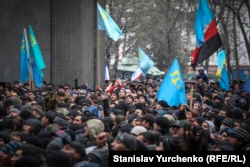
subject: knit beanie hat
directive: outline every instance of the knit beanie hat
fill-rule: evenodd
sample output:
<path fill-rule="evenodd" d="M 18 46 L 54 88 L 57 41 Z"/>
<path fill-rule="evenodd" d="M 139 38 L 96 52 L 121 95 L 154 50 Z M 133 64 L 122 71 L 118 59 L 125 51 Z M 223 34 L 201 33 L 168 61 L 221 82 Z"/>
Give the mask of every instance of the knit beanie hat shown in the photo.
<path fill-rule="evenodd" d="M 17 108 L 13 108 L 9 111 L 17 113 L 19 116 L 21 112 L 18 108 Z"/>
<path fill-rule="evenodd" d="M 21 109 L 22 110 L 29 110 L 30 112 L 32 105 L 30 104 L 26 104 L 22 106 Z"/>
<path fill-rule="evenodd" d="M 122 143 L 129 149 L 132 151 L 136 151 L 136 146 L 137 148 L 136 143 L 137 145 L 135 137 L 132 136 L 132 135 L 125 133 L 123 133 L 119 135 L 115 138 L 118 140 Z"/>
<path fill-rule="evenodd" d="M 235 128 L 231 131 L 230 136 L 233 136 L 246 142 L 248 142 L 249 138 L 249 135 L 247 131 L 241 128 Z"/>
<path fill-rule="evenodd" d="M 11 141 L 11 138 L 9 133 L 5 131 L 0 131 L 0 140 L 1 138 L 4 142 L 6 144 Z"/>
<path fill-rule="evenodd" d="M 133 114 L 129 114 L 127 117 L 128 123 L 132 123 L 134 119 L 138 119 L 140 117 L 135 113 L 131 113 Z"/>
<path fill-rule="evenodd" d="M 234 128 L 234 121 L 230 118 L 226 118 L 221 122 L 223 123 L 230 128 Z"/>
<path fill-rule="evenodd" d="M 39 105 L 35 105 L 31 107 L 32 112 L 33 111 L 37 111 L 36 112 L 41 115 L 44 113 L 42 113 L 43 111 L 41 106 Z"/>
<path fill-rule="evenodd" d="M 157 117 L 155 121 L 155 122 L 161 129 L 162 134 L 167 133 L 169 131 L 170 125 L 169 120 L 165 117 Z"/>
<path fill-rule="evenodd" d="M 0 152 L 4 152 L 6 154 L 10 157 L 12 157 L 19 148 L 21 148 L 22 144 L 23 143 L 17 142 L 12 141 L 8 143 L 3 146 L 0 150 Z"/>
<path fill-rule="evenodd" d="M 53 119 L 53 123 L 55 123 L 63 127 L 69 126 L 68 125 L 68 124 L 67 120 L 64 119 L 60 117 L 56 116 L 54 120 Z"/>
<path fill-rule="evenodd" d="M 82 156 L 80 157 L 85 157 L 86 155 L 86 153 L 84 145 L 79 142 L 75 141 L 73 141 L 69 143 L 70 146 L 76 150 L 76 152 L 80 154 Z"/>
<path fill-rule="evenodd" d="M 237 119 L 242 120 L 243 118 L 243 111 L 239 108 L 233 108 L 231 111 L 232 115 L 231 118 L 233 119 Z"/>

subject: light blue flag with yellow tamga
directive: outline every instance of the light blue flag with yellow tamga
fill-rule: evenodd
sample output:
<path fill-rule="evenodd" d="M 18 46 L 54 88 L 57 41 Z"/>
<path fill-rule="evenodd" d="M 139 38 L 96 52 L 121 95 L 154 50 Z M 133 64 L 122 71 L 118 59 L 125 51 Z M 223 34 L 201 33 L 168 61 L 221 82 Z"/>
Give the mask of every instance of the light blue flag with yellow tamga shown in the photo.
<path fill-rule="evenodd" d="M 181 69 L 177 58 L 175 58 L 173 62 L 160 87 L 157 94 L 157 99 L 158 101 L 162 100 L 167 102 L 169 106 L 177 106 L 181 104 L 185 104 L 187 105 L 186 93 L 184 81 L 182 75 Z"/>
<path fill-rule="evenodd" d="M 106 11 L 97 3 L 98 9 L 98 29 L 106 31 L 107 35 L 115 41 L 117 41 L 120 37 L 121 39 L 122 33 L 122 32 L 115 22 L 114 21 Z"/>
<path fill-rule="evenodd" d="M 31 55 L 34 56 L 35 61 L 37 68 L 39 71 L 41 76 L 43 77 L 43 73 L 42 71 L 45 67 L 46 69 L 46 66 L 43 59 L 42 54 L 41 52 L 38 44 L 34 33 L 31 26 L 29 26 L 29 35 L 30 39 L 29 43 L 30 41 L 31 53 L 32 51 Z"/>
<path fill-rule="evenodd" d="M 143 74 L 143 76 L 147 76 L 146 75 L 150 69 L 154 66 L 154 62 L 148 57 L 140 47 L 138 47 L 139 57 L 139 66 Z"/>
<path fill-rule="evenodd" d="M 24 32 L 22 36 L 21 48 L 20 67 L 20 83 L 22 83 L 22 84 L 27 81 L 29 80 L 29 60 L 27 52 L 26 43 Z"/>

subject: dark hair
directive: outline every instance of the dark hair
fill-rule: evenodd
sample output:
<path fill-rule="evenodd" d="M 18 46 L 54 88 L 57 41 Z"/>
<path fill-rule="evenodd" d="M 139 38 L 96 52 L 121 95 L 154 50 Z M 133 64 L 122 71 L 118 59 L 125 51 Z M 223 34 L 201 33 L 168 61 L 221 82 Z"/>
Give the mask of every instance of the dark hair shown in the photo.
<path fill-rule="evenodd" d="M 24 124 L 31 127 L 29 131 L 29 134 L 34 134 L 32 135 L 37 136 L 41 129 L 38 125 L 34 125 L 30 123 L 28 123 Z"/>
<path fill-rule="evenodd" d="M 18 117 L 16 117 L 12 119 L 13 124 L 13 128 L 15 127 L 17 128 L 13 130 L 17 131 L 20 131 L 22 129 L 23 125 L 23 119 Z"/>
<path fill-rule="evenodd" d="M 40 164 L 39 159 L 33 156 L 24 156 L 22 157 L 15 162 L 14 167 L 24 167 L 29 166 L 36 167 L 40 167 Z"/>
<path fill-rule="evenodd" d="M 149 145 L 152 144 L 157 144 L 159 142 L 161 134 L 159 131 L 153 130 L 149 130 L 140 134 L 141 135 L 143 136 L 143 141 L 144 143 L 148 143 Z"/>

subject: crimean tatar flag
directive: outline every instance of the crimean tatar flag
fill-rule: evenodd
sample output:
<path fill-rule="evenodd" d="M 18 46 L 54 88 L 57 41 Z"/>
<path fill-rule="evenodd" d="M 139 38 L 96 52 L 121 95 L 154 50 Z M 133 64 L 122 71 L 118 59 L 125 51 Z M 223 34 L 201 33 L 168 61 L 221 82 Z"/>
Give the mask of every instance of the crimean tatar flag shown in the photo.
<path fill-rule="evenodd" d="M 181 104 L 185 104 L 187 105 L 186 93 L 184 80 L 183 79 L 181 69 L 177 58 L 175 58 L 173 62 L 159 89 L 157 95 L 157 99 L 158 101 L 163 100 L 167 102 L 171 107 L 173 106 L 177 106 Z"/>
<path fill-rule="evenodd" d="M 97 3 L 98 9 L 98 29 L 106 31 L 107 35 L 115 41 L 116 41 L 123 35 L 122 32 L 115 22 L 107 12 Z"/>

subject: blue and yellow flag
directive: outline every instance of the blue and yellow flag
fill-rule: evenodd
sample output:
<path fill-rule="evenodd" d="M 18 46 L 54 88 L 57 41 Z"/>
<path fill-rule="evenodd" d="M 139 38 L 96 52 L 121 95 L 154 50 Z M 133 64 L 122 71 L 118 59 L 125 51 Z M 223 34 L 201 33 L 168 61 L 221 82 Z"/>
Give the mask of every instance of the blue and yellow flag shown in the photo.
<path fill-rule="evenodd" d="M 20 65 L 20 83 L 23 83 L 29 80 L 29 62 L 26 46 L 26 42 L 24 32 L 22 36 L 21 49 Z"/>
<path fill-rule="evenodd" d="M 148 57 L 140 47 L 138 47 L 139 57 L 139 66 L 143 74 L 143 76 L 147 76 L 146 75 L 150 69 L 154 66 L 154 62 Z"/>
<path fill-rule="evenodd" d="M 46 66 L 43 59 L 42 54 L 40 50 L 39 46 L 36 39 L 35 34 L 34 34 L 31 26 L 29 26 L 29 30 L 30 44 L 32 54 L 34 57 L 37 68 L 39 71 L 42 78 L 44 76 L 42 71 L 45 67 L 46 69 Z"/>
<path fill-rule="evenodd" d="M 98 29 L 106 31 L 106 32 L 110 38 L 111 38 L 115 41 L 117 41 L 120 37 L 121 39 L 122 33 L 122 32 L 115 22 L 114 21 L 106 11 L 97 3 L 98 9 Z"/>
<path fill-rule="evenodd" d="M 218 69 L 216 73 L 216 75 L 218 78 L 221 89 L 223 89 L 227 91 L 231 90 L 230 89 L 230 86 L 228 73 L 226 69 L 226 55 L 224 50 L 221 50 L 218 54 L 217 63 L 218 61 Z"/>
<path fill-rule="evenodd" d="M 207 0 L 199 0 L 198 4 L 198 8 L 196 12 L 195 27 L 196 42 L 196 46 L 199 48 L 201 46 L 205 43 L 204 34 L 204 28 L 209 25 L 210 21 L 211 22 L 214 17 L 214 16 L 211 9 L 210 8 L 208 3 Z"/>
<path fill-rule="evenodd" d="M 218 67 L 217 68 L 216 77 L 219 77 L 219 79 L 222 75 L 222 71 L 224 67 L 226 64 L 226 55 L 224 50 L 220 51 L 218 54 L 217 61 Z"/>
<path fill-rule="evenodd" d="M 167 102 L 171 107 L 173 106 L 177 106 L 181 104 L 185 104 L 187 105 L 186 93 L 184 81 L 182 75 L 181 69 L 177 58 L 173 61 L 173 62 L 170 68 L 161 85 L 158 91 L 157 95 L 157 99 L 158 101 L 163 100 Z"/>

